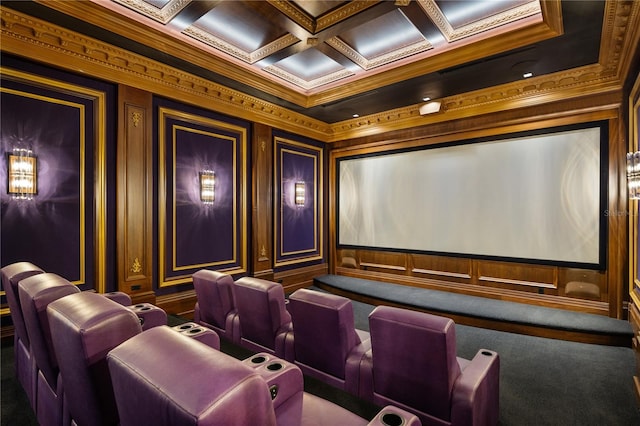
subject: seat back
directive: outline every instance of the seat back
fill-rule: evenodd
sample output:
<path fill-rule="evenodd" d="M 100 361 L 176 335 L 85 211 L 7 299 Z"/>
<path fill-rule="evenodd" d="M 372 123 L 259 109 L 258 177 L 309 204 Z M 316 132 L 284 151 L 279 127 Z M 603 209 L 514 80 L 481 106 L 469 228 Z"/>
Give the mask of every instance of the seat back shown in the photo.
<path fill-rule="evenodd" d="M 289 298 L 289 310 L 291 314 L 293 323 L 295 360 L 341 379 L 345 379 L 345 365 L 349 352 L 362 341 L 355 330 L 353 308 L 350 300 L 342 296 L 305 289 L 301 289 L 294 292 Z"/>
<path fill-rule="evenodd" d="M 420 312 L 385 306 L 378 306 L 369 316 L 372 350 L 373 378 L 374 394 L 385 397 L 379 403 L 389 400 L 414 408 L 437 418 L 449 421 L 451 414 L 451 398 L 454 382 L 461 373 L 456 354 L 455 324 L 451 319 Z"/>
<path fill-rule="evenodd" d="M 268 386 L 257 372 L 240 361 L 172 330 L 167 325 L 148 330 L 128 340 L 110 352 L 107 357 L 122 426 L 152 425 L 156 426 L 191 425 L 211 426 L 258 425 L 268 426 L 277 424 Z"/>
<path fill-rule="evenodd" d="M 65 279 L 54 273 L 43 273 L 21 280 L 19 284 L 19 295 L 25 321 L 26 328 L 30 339 L 33 354 L 36 360 L 37 367 L 42 373 L 52 389 L 56 388 L 59 371 L 51 334 L 50 326 L 46 311 L 49 304 L 63 297 L 81 292 L 78 288 Z"/>
<path fill-rule="evenodd" d="M 29 277 L 33 275 L 44 273 L 44 271 L 35 265 L 29 262 L 18 262 L 6 266 L 1 269 L 2 288 L 5 290 L 12 320 L 15 328 L 14 332 L 17 338 L 21 340 L 25 346 L 29 347 L 30 344 L 24 321 L 24 317 L 19 299 L 18 284 L 21 280 Z"/>
<path fill-rule="evenodd" d="M 236 299 L 234 291 L 234 281 L 231 275 L 209 270 L 202 269 L 192 275 L 194 287 L 196 292 L 200 316 L 199 320 L 214 327 L 222 336 L 234 341 L 233 330 L 228 330 L 227 326 L 233 323 L 233 321 L 228 322 L 228 317 L 237 315 L 236 304 Z"/>
<path fill-rule="evenodd" d="M 79 425 L 118 425 L 118 414 L 105 356 L 109 351 L 123 342 L 142 331 L 138 318 L 131 310 L 97 293 L 84 292 L 55 301 L 49 305 L 48 313 L 54 344 L 62 378 L 66 384 L 65 388 L 66 402 L 73 420 Z"/>
<path fill-rule="evenodd" d="M 242 340 L 253 342 L 272 352 L 276 352 L 276 340 L 278 336 L 291 330 L 291 317 L 285 306 L 284 290 L 280 284 L 266 280 L 250 277 L 243 277 L 235 282 L 235 292 L 241 331 Z M 284 357 L 282 353 L 274 353 L 280 357 Z"/>

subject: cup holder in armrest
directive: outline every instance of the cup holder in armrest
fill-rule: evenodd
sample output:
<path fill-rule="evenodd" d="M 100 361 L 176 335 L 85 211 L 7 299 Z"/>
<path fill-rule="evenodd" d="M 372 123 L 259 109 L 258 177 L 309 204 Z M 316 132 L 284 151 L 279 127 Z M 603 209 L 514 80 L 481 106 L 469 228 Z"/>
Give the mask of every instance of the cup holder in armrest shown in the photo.
<path fill-rule="evenodd" d="M 199 328 L 191 328 L 191 329 L 187 331 L 187 333 L 196 334 L 194 333 L 199 333 L 203 331 L 203 329 Z"/>
<path fill-rule="evenodd" d="M 192 323 L 185 323 L 187 324 L 180 325 L 176 327 L 179 330 L 188 330 L 194 328 L 194 324 Z"/>
<path fill-rule="evenodd" d="M 252 358 L 251 359 L 251 363 L 256 364 L 260 364 L 265 362 L 266 361 L 266 357 L 264 356 L 256 356 Z"/>
<path fill-rule="evenodd" d="M 404 423 L 404 419 L 399 415 L 395 413 L 386 413 L 382 415 L 380 419 L 381 419 L 382 425 L 387 426 L 402 426 Z"/>
<path fill-rule="evenodd" d="M 282 363 L 278 362 L 273 362 L 275 363 L 268 364 L 266 368 L 271 371 L 277 371 L 281 370 L 284 366 Z"/>

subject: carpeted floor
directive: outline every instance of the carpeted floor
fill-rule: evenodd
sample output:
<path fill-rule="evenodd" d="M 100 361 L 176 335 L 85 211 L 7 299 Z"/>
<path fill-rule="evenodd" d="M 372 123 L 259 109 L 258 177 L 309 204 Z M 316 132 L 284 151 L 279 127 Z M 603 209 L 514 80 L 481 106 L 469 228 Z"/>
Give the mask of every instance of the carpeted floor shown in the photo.
<path fill-rule="evenodd" d="M 558 425 L 605 426 L 623 426 L 640 425 L 640 412 L 634 396 L 632 378 L 635 373 L 635 359 L 632 350 L 627 348 L 586 344 L 535 337 L 456 325 L 458 356 L 471 359 L 479 349 L 486 348 L 498 351 L 501 360 L 500 399 L 500 426 L 553 426 Z M 24 393 L 14 376 L 13 365 L 13 347 L 11 341 L 3 342 L 1 356 L 1 403 L 0 424 L 4 426 L 28 426 L 37 424 Z M 317 381 L 305 377 L 305 390 L 334 402 L 368 419 L 374 416 L 378 408 Z M 368 315 L 375 307 L 353 301 L 356 327 L 368 331 Z M 244 349 L 224 342 L 221 350 L 242 360 L 251 354 Z M 185 321 L 173 316 L 169 322 L 173 326 Z"/>
<path fill-rule="evenodd" d="M 621 426 L 640 425 L 640 413 L 633 389 L 633 376 L 635 372 L 635 359 L 633 351 L 628 348 L 571 342 L 497 331 L 466 326 L 456 325 L 458 356 L 471 359 L 481 347 L 499 352 L 501 365 L 500 390 L 500 426 L 554 426 L 558 425 L 607 426 Z M 368 314 L 373 310 L 373 306 L 353 301 L 356 328 L 368 331 Z"/>

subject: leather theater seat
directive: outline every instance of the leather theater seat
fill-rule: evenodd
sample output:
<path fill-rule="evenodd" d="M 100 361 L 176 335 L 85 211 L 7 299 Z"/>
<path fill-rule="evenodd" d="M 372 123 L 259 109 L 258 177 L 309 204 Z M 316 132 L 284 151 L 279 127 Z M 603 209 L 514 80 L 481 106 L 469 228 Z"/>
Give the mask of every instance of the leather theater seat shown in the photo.
<path fill-rule="evenodd" d="M 360 365 L 365 354 L 371 347 L 369 332 L 355 329 L 353 307 L 349 299 L 338 295 L 305 289 L 299 289 L 289 296 L 289 307 L 293 322 L 295 363 L 302 369 L 303 373 L 357 396 L 359 395 Z"/>
<path fill-rule="evenodd" d="M 37 377 L 35 391 L 35 406 L 34 410 L 39 424 L 43 426 L 50 425 L 54 426 L 67 425 L 69 421 L 68 414 L 65 409 L 65 400 L 64 387 L 56 357 L 49 323 L 46 311 L 49 304 L 61 299 L 81 292 L 77 287 L 58 275 L 51 273 L 41 273 L 22 280 L 18 283 L 19 297 L 32 350 L 37 365 Z"/>
<path fill-rule="evenodd" d="M 72 420 L 78 425 L 118 425 L 119 420 L 106 360 L 107 352 L 130 338 L 142 332 L 140 321 L 133 311 L 99 294 L 91 292 L 82 292 L 58 300 L 50 304 L 47 310 L 54 345 L 61 376 L 65 384 L 66 403 Z"/>
<path fill-rule="evenodd" d="M 369 316 L 372 349 L 370 359 L 363 363 L 363 397 L 379 405 L 392 404 L 416 414 L 424 425 L 497 425 L 499 415 L 499 383 L 500 363 L 498 353 L 481 348 L 471 361 L 456 357 L 455 323 L 450 319 L 430 314 L 386 306 L 377 306 Z"/>
<path fill-rule="evenodd" d="M 283 287 L 278 283 L 251 277 L 244 277 L 235 281 L 235 293 L 241 332 L 240 345 L 254 352 L 268 352 L 286 360 L 293 361 L 292 323 L 290 315 L 286 308 Z"/>
<path fill-rule="evenodd" d="M 234 281 L 231 275 L 204 269 L 193 274 L 193 283 L 197 298 L 197 302 L 194 309 L 194 321 L 213 330 L 222 338 L 235 343 L 240 343 L 240 324 L 236 304 L 236 299 L 234 291 Z"/>
<path fill-rule="evenodd" d="M 44 273 L 42 269 L 35 265 L 29 262 L 18 262 L 6 266 L 1 269 L 2 288 L 5 290 L 7 300 L 14 329 L 14 349 L 15 373 L 18 380 L 25 392 L 33 409 L 35 410 L 35 391 L 37 372 L 35 357 L 33 357 L 30 343 L 24 321 L 24 317 L 20 303 L 18 291 L 18 284 L 21 280 L 29 277 L 33 275 Z"/>
<path fill-rule="evenodd" d="M 130 339 L 114 349 L 107 355 L 107 359 L 119 412 L 121 426 L 153 425 L 158 426 L 207 425 L 212 426 L 257 425 L 268 426 L 276 424 L 271 398 L 265 382 L 255 371 L 238 360 L 165 327 L 156 327 Z"/>

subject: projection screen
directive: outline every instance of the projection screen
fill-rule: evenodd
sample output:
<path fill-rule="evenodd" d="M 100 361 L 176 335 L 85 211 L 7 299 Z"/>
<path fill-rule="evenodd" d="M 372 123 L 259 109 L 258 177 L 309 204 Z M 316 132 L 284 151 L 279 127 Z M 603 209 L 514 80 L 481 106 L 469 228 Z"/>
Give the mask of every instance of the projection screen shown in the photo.
<path fill-rule="evenodd" d="M 580 128 L 547 129 L 543 134 L 515 134 L 505 139 L 469 141 L 408 151 L 342 158 L 337 160 L 338 192 L 338 246 L 383 249 L 463 256 L 473 256 L 540 263 L 563 264 L 598 269 L 603 267 L 606 222 L 603 218 L 606 205 L 606 123 L 591 123 Z"/>

